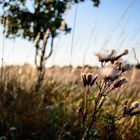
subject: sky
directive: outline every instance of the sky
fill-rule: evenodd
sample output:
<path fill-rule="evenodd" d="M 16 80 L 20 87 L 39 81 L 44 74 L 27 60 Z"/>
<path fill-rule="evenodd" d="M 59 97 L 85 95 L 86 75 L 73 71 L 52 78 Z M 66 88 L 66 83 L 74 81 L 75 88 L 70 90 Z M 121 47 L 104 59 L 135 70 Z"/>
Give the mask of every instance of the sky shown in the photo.
<path fill-rule="evenodd" d="M 125 49 L 129 50 L 129 55 L 123 59 L 131 63 L 136 63 L 132 49 L 133 48 L 135 49 L 138 59 L 140 60 L 140 16 L 140 11 L 139 13 L 140 5 L 140 0 L 101 0 L 101 3 L 98 8 L 94 7 L 90 0 L 86 0 L 86 1 L 80 4 L 72 6 L 70 10 L 67 12 L 65 20 L 72 29 L 71 34 L 64 35 L 63 33 L 56 38 L 54 44 L 54 51 L 47 63 L 46 66 L 58 65 L 62 66 L 67 65 L 71 65 L 75 66 L 80 65 L 80 66 L 88 64 L 94 66 L 99 64 L 97 59 L 95 55 L 98 52 L 103 51 L 105 52 L 115 48 L 119 54 L 121 52 Z M 3 56 L 5 65 L 17 64 L 21 65 L 27 63 L 34 65 L 34 59 L 35 49 L 33 43 L 21 38 L 17 38 L 14 40 L 10 40 L 3 37 L 3 29 L 0 25 L 0 62 L 2 57 L 2 49 L 4 46 Z M 27 6 L 30 8 L 30 4 L 28 2 Z M 72 48 L 72 53 L 70 52 Z M 76 14 L 76 21 L 75 19 Z"/>

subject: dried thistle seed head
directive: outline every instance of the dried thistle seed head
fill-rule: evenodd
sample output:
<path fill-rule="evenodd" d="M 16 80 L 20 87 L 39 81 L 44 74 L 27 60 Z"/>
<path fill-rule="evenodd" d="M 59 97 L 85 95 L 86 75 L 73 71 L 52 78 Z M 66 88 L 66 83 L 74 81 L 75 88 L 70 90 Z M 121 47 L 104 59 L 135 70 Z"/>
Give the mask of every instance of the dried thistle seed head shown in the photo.
<path fill-rule="evenodd" d="M 98 77 L 98 74 L 96 74 L 90 83 L 90 86 L 93 86 Z"/>
<path fill-rule="evenodd" d="M 127 50 L 129 49 L 125 49 L 123 53 L 123 55 L 127 55 L 129 51 Z"/>
<path fill-rule="evenodd" d="M 115 67 L 120 70 L 121 70 L 121 68 L 122 62 L 118 60 L 116 61 L 115 61 L 113 65 L 115 66 L 113 67 Z"/>
<path fill-rule="evenodd" d="M 112 49 L 110 55 L 112 56 L 116 54 L 116 50 L 114 49 Z"/>
<path fill-rule="evenodd" d="M 116 67 L 110 66 L 108 66 L 101 69 L 101 74 L 105 80 L 111 80 L 112 81 L 118 78 L 120 73 L 120 72 Z"/>
<path fill-rule="evenodd" d="M 124 72 L 130 70 L 132 67 L 132 65 L 127 63 L 122 63 L 121 68 L 122 72 Z"/>
<path fill-rule="evenodd" d="M 104 56 L 104 54 L 103 54 L 99 52 L 99 53 L 96 54 L 96 55 L 98 58 L 99 62 L 104 62 L 105 61 Z"/>
<path fill-rule="evenodd" d="M 133 102 L 130 108 L 133 109 L 140 107 L 140 102 L 136 101 L 134 102 Z"/>
<path fill-rule="evenodd" d="M 113 58 L 116 52 L 113 48 L 110 53 L 104 54 L 106 53 L 102 53 L 100 52 L 95 55 L 98 57 L 99 62 L 108 62 L 112 60 L 112 56 Z"/>
<path fill-rule="evenodd" d="M 86 85 L 91 86 L 92 86 L 95 82 L 98 76 L 98 75 L 93 76 L 93 75 L 94 74 L 90 73 L 85 74 L 87 73 L 81 73 L 81 75 L 83 82 L 84 86 L 88 86 Z"/>
<path fill-rule="evenodd" d="M 89 86 L 92 81 L 93 79 L 93 74 L 91 73 L 87 73 L 86 76 L 87 83 Z"/>
<path fill-rule="evenodd" d="M 127 103 L 128 105 L 128 100 L 126 100 L 125 103 L 123 110 L 123 115 L 126 115 L 128 110 L 128 106 Z"/>
<path fill-rule="evenodd" d="M 83 84 L 86 88 L 87 82 L 86 77 L 86 73 L 81 73 L 82 80 L 83 82 Z"/>
<path fill-rule="evenodd" d="M 104 54 L 99 52 L 99 53 L 96 54 L 96 55 L 98 58 L 99 62 L 108 62 L 110 58 L 109 57 L 107 54 Z"/>
<path fill-rule="evenodd" d="M 128 83 L 128 79 L 125 77 L 121 77 L 120 79 L 116 80 L 113 87 L 116 88 L 120 87 L 121 86 L 126 83 Z"/>

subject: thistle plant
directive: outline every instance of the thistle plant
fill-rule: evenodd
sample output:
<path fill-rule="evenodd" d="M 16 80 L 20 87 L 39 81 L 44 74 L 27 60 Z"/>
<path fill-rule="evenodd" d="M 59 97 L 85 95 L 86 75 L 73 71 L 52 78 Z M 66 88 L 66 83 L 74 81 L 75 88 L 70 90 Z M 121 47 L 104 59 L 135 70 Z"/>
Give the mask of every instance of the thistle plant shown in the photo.
<path fill-rule="evenodd" d="M 116 54 L 116 50 L 113 50 L 107 55 L 101 53 L 97 53 L 97 56 L 100 63 L 101 61 L 101 66 L 100 71 L 99 73 L 94 75 L 91 73 L 82 73 L 81 75 L 84 88 L 83 101 L 83 105 L 80 110 L 80 111 L 82 115 L 82 124 L 84 132 L 83 135 L 82 140 L 85 140 L 94 139 L 94 134 L 92 134 L 95 127 L 96 118 L 98 114 L 102 108 L 106 100 L 112 92 L 118 88 L 120 88 L 125 85 L 124 84 L 128 83 L 128 79 L 125 77 L 123 77 L 123 73 L 131 69 L 132 67 L 131 65 L 126 62 L 121 61 L 122 56 L 124 56 L 128 54 L 128 50 L 124 50 L 121 54 Z M 140 105 L 140 103 L 138 102 L 134 102 L 129 108 L 128 102 L 128 100 L 122 108 L 123 110 L 120 116 L 116 116 L 115 121 L 117 121 L 124 117 L 133 116 L 140 113 L 140 110 L 137 110 Z M 94 94 L 90 88 L 96 85 L 98 89 L 96 94 Z M 92 99 L 90 99 L 90 94 L 94 95 Z M 89 113 L 88 109 L 90 108 L 92 107 L 91 111 Z"/>

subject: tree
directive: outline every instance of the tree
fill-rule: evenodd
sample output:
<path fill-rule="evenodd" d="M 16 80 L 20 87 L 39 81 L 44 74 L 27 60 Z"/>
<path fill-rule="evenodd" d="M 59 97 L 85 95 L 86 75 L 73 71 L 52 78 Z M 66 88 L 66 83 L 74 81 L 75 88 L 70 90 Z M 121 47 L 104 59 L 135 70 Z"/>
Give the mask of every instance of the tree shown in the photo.
<path fill-rule="evenodd" d="M 78 3 L 83 1 L 85 0 L 30 0 L 32 3 L 32 13 L 27 7 L 27 1 L 29 2 L 29 0 L 4 0 L 0 0 L 0 4 L 3 8 L 3 12 L 1 16 L 1 22 L 4 28 L 4 31 L 7 38 L 12 38 L 19 37 L 19 36 L 30 41 L 34 41 L 34 45 L 36 50 L 35 59 L 35 63 L 37 68 L 38 74 L 38 78 L 37 83 L 41 83 L 43 79 L 45 72 L 45 64 L 47 60 L 51 55 L 53 51 L 53 46 L 54 38 L 62 31 L 66 32 L 64 33 L 69 33 L 71 29 L 66 25 L 68 24 L 64 22 L 64 13 L 67 9 L 69 4 L 69 6 L 70 6 L 76 3 Z M 48 41 L 49 39 L 51 41 L 50 50 L 46 55 L 46 47 L 49 45 Z M 99 0 L 92 0 L 94 4 L 94 6 L 98 6 L 100 2 Z M 39 87 L 38 85 L 37 88 Z"/>

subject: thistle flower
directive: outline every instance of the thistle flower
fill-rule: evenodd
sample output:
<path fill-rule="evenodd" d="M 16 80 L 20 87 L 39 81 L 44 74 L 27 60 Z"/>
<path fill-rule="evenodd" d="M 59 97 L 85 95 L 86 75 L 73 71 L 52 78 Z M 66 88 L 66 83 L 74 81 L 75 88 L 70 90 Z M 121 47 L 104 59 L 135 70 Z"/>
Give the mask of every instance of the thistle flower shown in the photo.
<path fill-rule="evenodd" d="M 131 110 L 132 108 L 132 110 L 137 108 L 140 107 L 140 102 L 136 101 L 134 102 L 133 102 L 130 108 Z"/>
<path fill-rule="evenodd" d="M 140 107 L 140 102 L 136 101 L 132 103 L 131 107 L 126 106 L 123 114 L 124 114 L 125 117 L 125 115 L 132 116 L 133 116 L 140 113 L 139 109 L 138 111 L 132 111 L 135 109 Z"/>
<path fill-rule="evenodd" d="M 113 87 L 116 88 L 117 88 L 128 82 L 128 79 L 125 77 L 121 77 L 120 79 L 116 80 Z"/>
<path fill-rule="evenodd" d="M 103 67 L 103 62 L 108 63 L 106 62 L 111 62 L 112 64 L 116 61 L 118 60 L 123 56 L 128 54 L 128 50 L 126 50 L 128 49 L 124 50 L 124 52 L 119 55 L 116 55 L 116 51 L 113 49 L 109 54 L 97 53 L 96 56 L 98 57 L 99 63 L 100 61 Z"/>
<path fill-rule="evenodd" d="M 129 51 L 127 50 L 129 49 L 125 49 L 123 53 L 123 55 L 127 55 Z"/>
<path fill-rule="evenodd" d="M 110 66 L 108 66 L 101 69 L 101 74 L 105 80 L 109 80 L 113 81 L 117 79 L 119 76 L 120 72 L 116 67 Z"/>
<path fill-rule="evenodd" d="M 83 83 L 86 88 L 87 83 L 86 78 L 86 73 L 81 73 L 81 75 L 83 82 Z"/>
<path fill-rule="evenodd" d="M 124 52 L 119 55 L 118 55 L 114 57 L 111 58 L 113 59 L 109 60 L 113 63 L 118 60 L 123 56 L 128 54 L 128 50 L 126 50 L 128 49 L 124 50 Z"/>
<path fill-rule="evenodd" d="M 101 53 L 100 52 L 95 55 L 98 57 L 99 62 L 103 62 L 101 63 L 106 62 L 112 61 L 111 60 L 113 56 L 114 58 L 114 56 L 116 52 L 113 48 L 109 54 Z"/>
<path fill-rule="evenodd" d="M 87 84 L 88 86 L 92 86 L 95 82 L 98 76 L 97 73 L 94 77 L 92 73 L 86 73 L 88 74 L 84 73 L 81 73 L 81 78 L 82 76 L 83 83 L 86 88 Z"/>
<path fill-rule="evenodd" d="M 130 70 L 132 67 L 132 65 L 127 63 L 122 63 L 121 68 L 122 72 L 124 72 Z"/>

